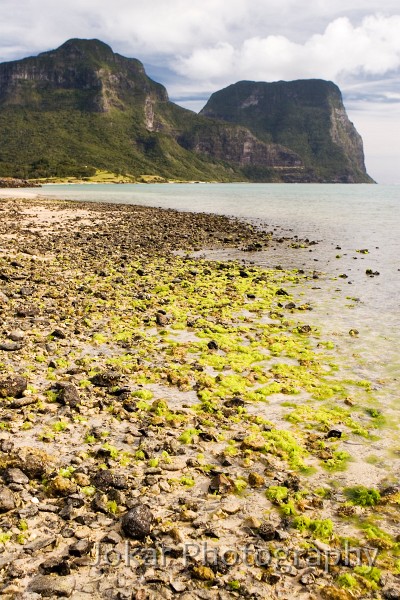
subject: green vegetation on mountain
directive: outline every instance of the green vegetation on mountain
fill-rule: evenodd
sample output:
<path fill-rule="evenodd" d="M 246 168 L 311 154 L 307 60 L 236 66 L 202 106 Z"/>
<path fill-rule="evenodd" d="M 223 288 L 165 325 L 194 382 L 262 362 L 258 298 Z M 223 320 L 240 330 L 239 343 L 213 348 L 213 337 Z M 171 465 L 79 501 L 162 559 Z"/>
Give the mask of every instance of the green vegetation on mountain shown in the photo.
<path fill-rule="evenodd" d="M 325 131 L 323 123 L 328 119 L 322 90 L 326 82 L 315 84 L 316 99 L 305 117 L 282 113 L 282 120 L 287 122 L 283 134 L 268 133 L 269 122 L 266 116 L 240 118 L 235 94 L 231 95 L 224 90 L 213 95 L 202 116 L 171 103 L 164 87 L 148 78 L 140 61 L 115 54 L 110 47 L 100 41 L 72 39 L 55 50 L 21 60 L 0 64 L 0 177 L 47 178 L 91 178 L 99 171 L 106 171 L 130 180 L 142 180 L 149 176 L 167 179 L 216 181 L 301 181 L 328 180 L 363 181 L 368 179 L 358 156 L 353 160 L 351 155 L 359 141 L 357 137 L 346 157 L 340 148 L 347 143 L 348 132 L 345 127 L 337 127 L 336 138 L 345 140 L 341 145 L 324 137 L 321 148 L 310 150 L 309 137 L 315 138 L 314 130 Z M 213 102 L 219 114 L 210 119 Z M 323 160 L 329 161 L 329 168 L 324 167 Z M 316 166 L 315 155 L 321 164 Z"/>
<path fill-rule="evenodd" d="M 320 80 L 298 80 L 289 82 L 280 81 L 272 83 L 245 81 L 241 81 L 213 94 L 201 112 L 205 116 L 246 127 L 261 140 L 267 143 L 281 144 L 297 152 L 311 177 L 323 181 L 354 182 L 372 182 L 365 169 L 362 140 L 347 116 L 339 88 L 331 82 Z"/>

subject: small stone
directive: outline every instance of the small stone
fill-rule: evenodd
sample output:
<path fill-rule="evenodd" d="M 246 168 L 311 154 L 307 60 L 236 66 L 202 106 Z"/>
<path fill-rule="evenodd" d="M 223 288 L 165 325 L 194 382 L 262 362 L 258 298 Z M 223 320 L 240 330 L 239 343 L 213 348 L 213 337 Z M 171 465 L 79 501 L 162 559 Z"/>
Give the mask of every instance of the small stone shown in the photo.
<path fill-rule="evenodd" d="M 121 522 L 121 528 L 124 534 L 133 539 L 143 539 L 149 535 L 154 519 L 154 517 L 149 507 L 144 504 L 138 504 L 123 515 Z"/>
<path fill-rule="evenodd" d="M 194 578 L 205 581 L 212 581 L 215 579 L 215 575 L 211 568 L 206 566 L 198 566 L 193 568 L 193 574 Z"/>
<path fill-rule="evenodd" d="M 258 529 L 258 533 L 263 540 L 268 541 L 275 539 L 276 535 L 276 530 L 274 526 L 272 524 L 268 523 L 262 523 Z"/>
<path fill-rule="evenodd" d="M 22 342 L 7 341 L 5 342 L 1 342 L 0 345 L 0 350 L 6 351 L 7 352 L 11 352 L 18 351 L 22 349 L 24 345 Z"/>
<path fill-rule="evenodd" d="M 77 488 L 75 484 L 69 479 L 58 475 L 51 481 L 48 488 L 50 495 L 54 496 L 58 496 L 65 497 L 75 493 Z"/>
<path fill-rule="evenodd" d="M 317 549 L 326 554 L 329 554 L 332 550 L 331 546 L 319 540 L 314 540 L 313 544 Z"/>
<path fill-rule="evenodd" d="M 27 388 L 28 383 L 25 377 L 17 374 L 0 377 L 0 397 L 3 398 L 10 397 L 17 398 L 21 397 L 23 393 Z"/>
<path fill-rule="evenodd" d="M 6 483 L 10 484 L 12 483 L 25 485 L 29 483 L 29 479 L 20 469 L 16 468 L 7 468 L 4 474 L 4 478 L 6 482 Z"/>
<path fill-rule="evenodd" d="M 219 474 L 214 477 L 211 481 L 209 488 L 209 492 L 212 493 L 225 494 L 229 493 L 233 490 L 234 486 L 232 480 L 223 474 Z"/>
<path fill-rule="evenodd" d="M 85 498 L 83 494 L 75 493 L 76 494 L 72 494 L 66 499 L 66 503 L 74 508 L 80 508 L 84 506 L 85 502 Z"/>
<path fill-rule="evenodd" d="M 244 407 L 245 403 L 240 397 L 234 397 L 230 399 L 229 399 L 224 402 L 224 406 L 231 408 Z"/>
<path fill-rule="evenodd" d="M 90 485 L 90 480 L 89 476 L 83 473 L 74 473 L 73 476 L 75 483 L 81 487 L 85 487 Z"/>
<path fill-rule="evenodd" d="M 49 597 L 53 596 L 58 597 L 70 597 L 75 589 L 76 582 L 73 576 L 40 575 L 31 580 L 28 587 L 28 591 L 39 594 L 43 597 Z"/>
<path fill-rule="evenodd" d="M 244 522 L 246 526 L 252 529 L 259 529 L 261 525 L 261 521 L 258 518 L 251 515 L 249 516 L 247 516 Z"/>
<path fill-rule="evenodd" d="M 351 337 L 355 337 L 359 335 L 359 331 L 356 329 L 350 329 L 349 332 L 349 334 Z"/>
<path fill-rule="evenodd" d="M 261 435 L 251 435 L 249 436 L 244 438 L 241 445 L 242 449 L 250 449 L 256 451 L 263 451 L 266 445 L 266 439 Z"/>
<path fill-rule="evenodd" d="M 64 339 L 66 338 L 66 334 L 61 329 L 57 328 L 50 334 L 53 337 L 60 339 Z"/>
<path fill-rule="evenodd" d="M 113 487 L 114 483 L 114 479 L 113 475 L 111 471 L 107 469 L 101 469 L 95 473 L 95 474 L 91 479 L 92 485 L 101 490 L 106 491 Z"/>
<path fill-rule="evenodd" d="M 296 308 L 296 304 L 292 302 L 290 302 L 285 305 L 286 310 L 287 309 L 294 309 Z"/>
<path fill-rule="evenodd" d="M 80 557 L 85 555 L 89 553 L 92 548 L 94 544 L 94 542 L 90 540 L 86 539 L 82 539 L 70 546 L 69 551 L 70 555 Z"/>
<path fill-rule="evenodd" d="M 18 317 L 34 317 L 39 315 L 40 314 L 40 310 L 36 307 L 33 305 L 20 305 L 17 309 L 16 313 Z"/>
<path fill-rule="evenodd" d="M 6 487 L 0 487 L 0 513 L 5 513 L 10 511 L 14 509 L 15 507 L 15 500 L 13 495 L 11 491 Z"/>
<path fill-rule="evenodd" d="M 32 296 L 34 292 L 34 288 L 33 288 L 29 286 L 22 286 L 19 293 L 20 293 L 21 296 L 24 297 Z"/>
<path fill-rule="evenodd" d="M 181 510 L 180 515 L 180 520 L 186 522 L 193 522 L 198 516 L 197 512 L 194 511 L 186 508 L 185 508 Z"/>
<path fill-rule="evenodd" d="M 163 327 L 167 325 L 170 321 L 170 320 L 168 316 L 160 312 L 157 312 L 156 317 L 156 321 L 157 325 Z"/>
<path fill-rule="evenodd" d="M 108 514 L 109 510 L 108 511 L 107 502 L 108 500 L 107 495 L 100 492 L 97 492 L 94 496 L 91 503 L 91 507 L 93 511 Z"/>
<path fill-rule="evenodd" d="M 222 510 L 226 513 L 230 515 L 233 515 L 238 513 L 242 508 L 242 504 L 240 501 L 233 498 L 229 498 L 223 502 L 221 506 Z"/>
<path fill-rule="evenodd" d="M 25 337 L 25 333 L 21 330 L 12 330 L 8 335 L 9 339 L 10 339 L 15 342 L 19 342 L 23 341 Z"/>
<path fill-rule="evenodd" d="M 160 489 L 162 492 L 167 493 L 171 492 L 171 487 L 167 481 L 160 481 L 159 483 Z"/>
<path fill-rule="evenodd" d="M 79 392 L 77 388 L 74 384 L 68 383 L 59 383 L 57 386 L 60 391 L 58 397 L 59 401 L 63 404 L 68 406 L 72 408 L 76 408 L 80 403 L 80 397 Z"/>
<path fill-rule="evenodd" d="M 47 560 L 39 565 L 39 570 L 45 575 L 52 573 L 59 575 L 65 576 L 70 574 L 70 567 L 68 562 L 64 556 L 59 556 L 57 557 L 52 557 Z"/>
<path fill-rule="evenodd" d="M 187 586 L 186 585 L 184 582 L 180 581 L 171 581 L 170 585 L 174 592 L 179 593 L 185 591 Z"/>
<path fill-rule="evenodd" d="M 265 485 L 265 481 L 264 477 L 259 474 L 255 472 L 251 472 L 248 477 L 248 481 L 250 486 L 254 488 L 258 488 L 263 486 Z"/>
<path fill-rule="evenodd" d="M 16 451 L 8 455 L 5 466 L 13 467 L 17 467 L 31 479 L 40 478 L 47 474 L 54 466 L 54 458 L 39 448 L 33 448 L 30 446 L 22 446 Z"/>
<path fill-rule="evenodd" d="M 287 531 L 280 529 L 279 531 L 278 528 L 275 532 L 275 538 L 280 541 L 283 541 L 289 539 L 290 535 Z"/>
<path fill-rule="evenodd" d="M 333 586 L 327 585 L 321 590 L 320 594 L 324 600 L 351 600 L 354 596 L 342 589 L 337 588 Z"/>
<path fill-rule="evenodd" d="M 36 397 L 32 395 L 27 395 L 29 396 L 23 396 L 20 398 L 16 398 L 10 402 L 11 403 L 7 406 L 10 408 L 17 409 L 22 408 L 26 406 L 28 406 L 37 402 L 37 397 Z"/>
<path fill-rule="evenodd" d="M 207 345 L 210 350 L 218 350 L 218 343 L 213 340 L 211 340 Z"/>
<path fill-rule="evenodd" d="M 6 294 L 5 294 L 2 292 L 0 292 L 0 304 L 6 304 L 9 300 L 9 299 Z"/>
<path fill-rule="evenodd" d="M 53 537 L 38 538 L 29 543 L 24 546 L 24 551 L 27 553 L 31 554 L 49 546 L 56 543 L 56 537 L 52 536 Z"/>
<path fill-rule="evenodd" d="M 308 573 L 304 573 L 300 578 L 300 583 L 307 586 L 313 584 L 315 580 L 315 577 L 313 573 L 309 572 Z"/>
<path fill-rule="evenodd" d="M 400 600 L 400 587 L 396 587 L 392 586 L 390 587 L 384 588 L 382 591 L 383 598 L 385 598 L 385 600 Z"/>
<path fill-rule="evenodd" d="M 91 530 L 90 527 L 84 525 L 75 529 L 75 537 L 79 540 L 83 540 L 89 538 L 91 534 Z"/>
<path fill-rule="evenodd" d="M 307 325 L 304 325 L 297 327 L 297 331 L 300 333 L 306 334 L 311 332 L 311 326 Z"/>
<path fill-rule="evenodd" d="M 101 540 L 102 543 L 107 544 L 116 545 L 121 542 L 122 539 L 120 535 L 115 531 L 111 531 L 106 534 L 105 534 Z"/>
<path fill-rule="evenodd" d="M 328 439 L 332 438 L 339 439 L 342 437 L 342 433 L 341 431 L 332 429 L 327 433 L 326 438 Z"/>
<path fill-rule="evenodd" d="M 301 484 L 300 480 L 297 476 L 293 475 L 288 475 L 288 477 L 284 480 L 283 485 L 284 486 L 296 492 L 300 491 Z"/>
<path fill-rule="evenodd" d="M 95 385 L 101 387 L 111 387 L 119 384 L 121 377 L 120 373 L 113 371 L 104 371 L 106 372 L 98 373 L 89 380 Z"/>

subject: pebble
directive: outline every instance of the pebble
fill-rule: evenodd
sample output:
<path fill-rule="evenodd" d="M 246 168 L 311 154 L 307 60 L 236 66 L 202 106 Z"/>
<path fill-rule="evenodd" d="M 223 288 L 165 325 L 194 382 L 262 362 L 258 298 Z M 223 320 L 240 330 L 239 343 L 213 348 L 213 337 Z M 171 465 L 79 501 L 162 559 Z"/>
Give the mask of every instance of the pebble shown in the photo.
<path fill-rule="evenodd" d="M 265 478 L 261 475 L 257 473 L 253 472 L 251 472 L 248 477 L 248 481 L 250 486 L 256 488 L 261 487 L 265 485 Z"/>
<path fill-rule="evenodd" d="M 135 539 L 144 539 L 150 533 L 154 519 L 154 517 L 149 507 L 144 504 L 137 504 L 134 508 L 130 509 L 126 514 L 124 514 L 121 520 L 121 528 L 124 534 L 129 537 Z"/>
<path fill-rule="evenodd" d="M 7 484 L 8 483 L 12 483 L 25 485 L 29 483 L 29 478 L 18 468 L 7 468 L 4 474 L 4 478 Z"/>
<path fill-rule="evenodd" d="M 48 487 L 49 492 L 51 495 L 65 497 L 76 492 L 76 485 L 68 478 L 57 475 L 50 483 Z"/>
<path fill-rule="evenodd" d="M 0 376 L 0 397 L 3 398 L 10 397 L 15 398 L 19 398 L 22 394 L 27 388 L 28 383 L 26 378 L 17 374 L 12 375 L 4 376 Z"/>
<path fill-rule="evenodd" d="M 223 474 L 219 474 L 212 478 L 211 482 L 209 486 L 209 492 L 212 493 L 216 492 L 219 494 L 225 494 L 231 492 L 233 489 L 233 484 L 232 480 Z"/>
<path fill-rule="evenodd" d="M 24 345 L 22 342 L 7 341 L 5 342 L 1 342 L 0 345 L 0 350 L 11 352 L 18 351 L 22 349 Z"/>
<path fill-rule="evenodd" d="M 276 530 L 274 526 L 272 524 L 268 523 L 262 523 L 258 529 L 258 533 L 263 540 L 266 541 L 270 541 L 275 539 L 276 535 Z"/>
<path fill-rule="evenodd" d="M 400 600 L 400 586 L 392 586 L 387 588 L 383 589 L 382 594 L 384 599 L 387 600 Z"/>
<path fill-rule="evenodd" d="M 15 501 L 13 493 L 6 487 L 2 486 L 4 487 L 0 487 L 0 513 L 6 513 L 14 509 L 15 507 Z"/>
<path fill-rule="evenodd" d="M 194 578 L 205 581 L 214 581 L 215 577 L 215 575 L 211 568 L 206 566 L 198 566 L 193 568 L 193 574 Z"/>
<path fill-rule="evenodd" d="M 72 408 L 76 408 L 80 403 L 80 395 L 78 389 L 74 384 L 68 383 L 59 383 L 58 387 L 60 390 L 58 398 L 61 403 L 68 406 Z"/>
<path fill-rule="evenodd" d="M 43 597 L 65 597 L 69 598 L 72 594 L 76 585 L 76 579 L 72 576 L 40 575 L 31 580 L 28 586 L 28 591 L 39 594 Z"/>

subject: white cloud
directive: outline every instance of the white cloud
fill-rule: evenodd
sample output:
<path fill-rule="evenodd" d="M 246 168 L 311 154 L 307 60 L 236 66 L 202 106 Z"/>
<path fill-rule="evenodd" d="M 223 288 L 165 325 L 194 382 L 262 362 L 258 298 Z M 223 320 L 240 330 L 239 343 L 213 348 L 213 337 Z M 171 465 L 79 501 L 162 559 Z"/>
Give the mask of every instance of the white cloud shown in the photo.
<path fill-rule="evenodd" d="M 347 17 L 338 18 L 328 25 L 323 34 L 314 34 L 302 44 L 294 42 L 284 36 L 270 35 L 266 37 L 252 37 L 245 40 L 237 47 L 227 43 L 205 48 L 197 48 L 187 56 L 181 55 L 173 64 L 178 73 L 191 79 L 222 85 L 241 79 L 271 80 L 315 77 L 339 81 L 350 74 L 361 73 L 368 75 L 382 75 L 400 67 L 400 14 L 388 17 L 380 16 L 366 16 L 359 26 L 354 26 Z M 214 68 L 216 63 L 220 63 L 221 69 Z"/>

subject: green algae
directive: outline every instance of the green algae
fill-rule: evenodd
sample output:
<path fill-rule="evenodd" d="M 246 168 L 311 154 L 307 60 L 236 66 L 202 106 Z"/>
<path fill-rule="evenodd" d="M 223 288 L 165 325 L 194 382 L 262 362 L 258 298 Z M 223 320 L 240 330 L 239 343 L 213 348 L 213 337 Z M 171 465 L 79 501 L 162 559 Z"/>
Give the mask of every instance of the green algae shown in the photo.
<path fill-rule="evenodd" d="M 308 405 L 301 405 L 295 408 L 286 418 L 290 422 L 303 425 L 308 428 L 315 429 L 326 432 L 330 430 L 334 425 L 343 425 L 349 428 L 352 433 L 368 438 L 370 434 L 368 430 L 353 418 L 351 411 L 337 405 L 327 404 L 329 405 L 317 407 Z"/>
<path fill-rule="evenodd" d="M 266 494 L 267 498 L 272 502 L 273 502 L 279 505 L 280 504 L 285 500 L 288 498 L 289 492 L 288 488 L 284 486 L 271 486 L 267 489 Z"/>
<path fill-rule="evenodd" d="M 380 494 L 378 490 L 372 488 L 370 489 L 360 485 L 351 488 L 347 488 L 345 491 L 347 498 L 354 504 L 360 506 L 373 506 L 379 503 L 381 498 Z"/>
<path fill-rule="evenodd" d="M 328 519 L 318 520 L 320 519 L 313 520 L 306 516 L 302 515 L 301 516 L 295 517 L 292 522 L 292 526 L 296 529 L 303 533 L 307 531 L 314 537 L 321 540 L 328 540 L 333 536 L 334 526 L 332 520 Z"/>
<path fill-rule="evenodd" d="M 290 467 L 297 470 L 301 470 L 307 468 L 303 460 L 308 454 L 304 447 L 300 446 L 294 434 L 286 430 L 276 430 L 263 433 L 263 435 L 266 440 L 265 450 L 286 460 Z"/>
<path fill-rule="evenodd" d="M 315 329 L 302 329 L 304 324 L 287 319 L 285 310 L 277 305 L 276 291 L 292 279 L 292 274 L 254 268 L 249 278 L 240 278 L 238 265 L 209 265 L 205 262 L 175 259 L 169 262 L 161 259 L 145 265 L 146 276 L 139 279 L 134 270 L 144 265 L 130 264 L 126 271 L 126 291 L 116 289 L 116 301 L 109 302 L 94 298 L 85 304 L 86 327 L 82 327 L 92 354 L 87 359 L 77 356 L 75 362 L 83 366 L 83 395 L 97 392 L 87 378 L 105 366 L 116 368 L 121 374 L 129 375 L 130 384 L 145 386 L 130 393 L 130 399 L 135 399 L 137 411 L 124 415 L 118 396 L 112 402 L 114 418 L 140 423 L 157 433 L 172 421 L 177 438 L 182 444 L 197 443 L 200 433 L 210 433 L 218 441 L 224 441 L 221 454 L 235 459 L 233 463 L 243 470 L 271 457 L 285 470 L 285 465 L 304 475 L 308 456 L 330 472 L 345 469 L 351 455 L 339 449 L 350 434 L 372 439 L 369 431 L 385 425 L 384 416 L 375 408 L 369 381 L 342 378 L 333 361 L 334 343 L 318 338 L 321 334 Z M 285 486 L 270 486 L 266 494 L 281 515 L 292 518 L 298 532 L 317 539 L 330 540 L 334 534 L 330 519 L 312 519 L 301 514 L 306 503 Z M 194 391 L 199 401 L 185 425 L 185 418 L 168 407 L 169 400 L 154 400 L 154 394 L 145 387 L 149 382 L 171 387 L 169 394 L 179 389 Z M 119 451 L 111 441 L 102 447 L 111 459 L 128 464 L 132 458 L 142 462 L 138 470 L 147 465 L 153 468 L 172 460 L 165 451 L 158 457 L 140 448 L 132 456 Z M 225 401 L 239 397 L 261 415 L 268 410 L 267 401 L 282 410 L 277 418 L 286 415 L 288 430 L 276 429 L 275 415 L 270 422 L 246 411 L 247 405 L 226 409 Z M 307 446 L 307 435 L 313 430 L 325 435 L 332 427 L 339 427 L 343 433 L 341 442 L 321 438 L 317 451 Z M 259 449 L 244 448 L 229 439 L 236 426 L 247 427 L 247 444 L 261 435 L 262 443 Z M 162 307 L 171 321 L 154 335 L 156 313 Z M 362 528 L 365 537 L 370 540 L 383 539 L 375 525 Z M 175 484 L 190 488 L 196 483 L 192 475 L 183 475 Z M 239 495 L 247 490 L 238 470 L 234 488 Z M 59 358 L 58 369 L 67 369 L 74 362 L 72 358 Z M 213 470 L 209 456 L 203 456 L 202 473 Z M 106 277 L 101 288 L 105 294 L 109 293 L 113 279 Z M 349 395 L 356 397 L 356 406 L 342 406 Z M 256 294 L 257 301 L 247 302 L 246 293 Z M 50 369 L 43 371 L 49 382 L 54 374 Z M 211 351 L 207 344 L 214 340 L 219 348 Z M 144 289 L 147 297 L 141 300 L 134 297 Z M 274 323 L 259 322 L 266 316 L 274 318 Z M 285 402 L 281 394 L 293 396 L 293 402 Z M 94 436 L 86 435 L 87 443 L 96 443 Z M 46 365 L 39 362 L 35 367 L 39 373 Z M 195 278 L 189 274 L 195 264 L 197 272 Z M 112 319 L 107 316 L 108 309 L 117 313 Z M 99 344 L 104 344 L 105 355 L 101 356 Z M 328 458 L 319 458 L 318 450 L 325 453 Z M 186 328 L 191 336 L 179 335 Z M 92 276 L 91 285 L 96 286 L 97 278 Z M 172 277 L 182 280 L 171 285 Z M 324 492 L 325 501 L 330 502 L 329 494 Z M 263 425 L 270 426 L 273 431 L 265 431 Z M 369 580 L 361 572 L 357 576 Z"/>

